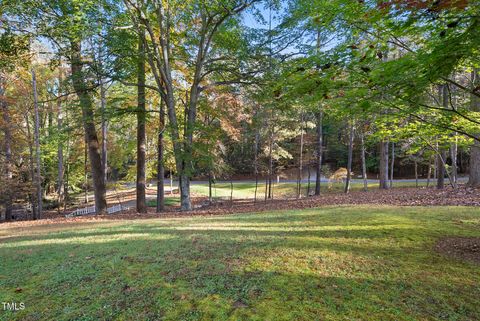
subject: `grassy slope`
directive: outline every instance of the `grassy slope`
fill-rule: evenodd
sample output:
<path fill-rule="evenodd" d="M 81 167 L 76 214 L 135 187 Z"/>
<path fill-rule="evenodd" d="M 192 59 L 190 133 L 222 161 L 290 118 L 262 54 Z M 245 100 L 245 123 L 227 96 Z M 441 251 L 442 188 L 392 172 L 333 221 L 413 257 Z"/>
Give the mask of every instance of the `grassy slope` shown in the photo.
<path fill-rule="evenodd" d="M 255 184 L 253 183 L 233 182 L 233 198 L 235 199 L 254 198 L 255 192 Z M 296 197 L 297 189 L 296 183 L 286 182 L 288 183 L 282 182 L 279 184 L 274 184 L 274 198 L 292 197 Z M 217 198 L 230 198 L 231 192 L 231 187 L 229 183 L 217 183 L 216 188 L 212 188 L 212 197 Z M 191 191 L 200 196 L 208 196 L 209 191 L 207 184 L 191 184 Z M 327 183 L 322 183 L 322 192 L 343 192 L 344 188 L 344 183 L 332 183 L 330 188 Z M 265 183 L 259 182 L 257 190 L 257 199 L 263 199 L 265 191 Z M 415 182 L 395 182 L 393 187 L 415 187 Z M 351 185 L 351 190 L 362 190 L 364 184 L 356 183 Z M 301 189 L 302 195 L 306 195 L 307 191 L 307 183 L 302 183 Z M 367 186 L 371 189 L 378 188 L 378 183 L 371 183 Z M 312 181 L 310 188 L 310 192 L 313 193 L 315 188 L 315 183 Z M 420 182 L 419 186 L 423 187 L 426 186 L 426 182 Z M 435 185 L 432 182 L 430 186 Z"/>
<path fill-rule="evenodd" d="M 255 192 L 255 183 L 241 183 L 235 182 L 233 185 L 233 198 L 241 199 L 246 198 L 254 198 Z M 275 184 L 274 189 L 274 196 L 280 197 L 284 197 L 288 196 L 292 197 L 296 195 L 296 183 L 282 183 L 279 185 Z M 212 197 L 225 198 L 230 198 L 231 192 L 231 187 L 229 183 L 216 183 L 212 189 Z M 207 184 L 191 184 L 191 190 L 198 195 L 207 196 L 209 192 Z M 257 198 L 261 200 L 264 196 L 265 190 L 265 184 L 259 183 L 257 189 Z"/>
<path fill-rule="evenodd" d="M 52 227 L 40 226 L 24 230 L 0 225 L 0 301 L 25 302 L 26 309 L 16 313 L 0 311 L 0 320 L 90 320 L 109 319 L 132 320 L 226 320 L 471 320 L 480 319 L 478 300 L 480 296 L 480 268 L 475 265 L 446 258 L 431 251 L 436 238 L 446 235 L 480 236 L 480 212 L 474 208 L 439 208 L 369 207 L 344 207 L 219 217 L 86 223 Z M 17 287 L 23 290 L 15 293 Z"/>

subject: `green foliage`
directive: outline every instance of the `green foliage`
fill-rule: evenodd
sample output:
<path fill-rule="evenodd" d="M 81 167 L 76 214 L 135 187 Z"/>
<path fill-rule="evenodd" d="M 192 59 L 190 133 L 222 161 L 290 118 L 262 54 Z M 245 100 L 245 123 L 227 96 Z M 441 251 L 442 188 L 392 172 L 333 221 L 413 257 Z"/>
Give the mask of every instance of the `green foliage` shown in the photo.
<path fill-rule="evenodd" d="M 10 71 L 20 62 L 25 63 L 25 59 L 29 48 L 29 40 L 28 36 L 15 34 L 8 26 L 8 20 L 7 23 L 7 28 L 4 32 L 0 33 L 0 71 L 4 72 L 6 71 Z"/>
<path fill-rule="evenodd" d="M 61 0 L 5 0 L 2 5 L 6 23 L 0 34 L 0 69 L 13 75 L 8 79 L 22 79 L 17 83 L 9 84 L 8 93 L 30 118 L 31 97 L 28 70 L 14 59 L 25 61 L 30 57 L 39 77 L 39 95 L 43 119 L 55 113 L 54 101 L 63 101 L 67 121 L 60 128 L 43 122 L 41 143 L 44 185 L 49 188 L 56 183 L 56 150 L 63 142 L 70 153 L 64 157 L 69 165 L 70 188 L 75 191 L 84 184 L 82 118 L 66 64 L 72 61 L 72 45 L 83 44 L 80 52 L 86 89 L 96 105 L 100 103 L 99 82 L 108 89 L 105 115 L 98 107 L 94 115 L 96 126 L 104 115 L 109 126 L 108 143 L 109 179 L 133 181 L 136 175 L 135 144 L 138 47 L 139 35 L 144 35 L 147 52 L 147 176 L 154 179 L 156 171 L 156 141 L 160 125 L 157 115 L 161 95 L 171 108 L 165 132 L 165 166 L 170 170 L 184 171 L 190 177 L 226 179 L 238 174 L 253 174 L 255 167 L 262 175 L 270 171 L 270 155 L 273 163 L 273 173 L 299 166 L 301 155 L 304 167 L 315 164 L 315 116 L 322 110 L 325 147 L 324 161 L 333 169 L 346 165 L 348 125 L 353 123 L 357 135 L 354 142 L 355 159 L 359 150 L 359 135 L 365 138 L 367 146 L 367 168 L 377 171 L 378 156 L 375 151 L 378 142 L 387 141 L 397 143 L 397 156 L 409 164 L 414 158 L 421 164 L 435 153 L 435 146 L 447 147 L 454 142 L 462 149 L 467 149 L 478 136 L 480 113 L 473 108 L 478 91 L 469 74 L 479 66 L 479 7 L 469 3 L 449 5 L 412 1 L 407 5 L 400 1 L 393 2 L 334 0 L 253 1 L 244 9 L 244 1 L 230 0 L 200 1 L 169 1 L 167 19 L 159 19 L 162 12 L 154 9 L 163 1 L 142 2 Z M 28 140 L 24 132 L 17 155 L 28 156 Z M 449 99 L 440 98 L 439 87 L 445 88 Z M 169 42 L 165 51 L 160 51 L 160 40 Z M 304 138 L 303 155 L 299 147 L 301 134 Z M 52 55 L 38 55 L 45 50 L 53 51 Z M 28 50 L 36 51 L 37 55 L 27 55 Z M 25 28 L 19 28 L 17 21 L 21 21 Z M 59 71 L 63 72 L 64 79 L 60 81 Z M 257 156 L 254 145 L 258 137 Z M 171 96 L 165 95 L 168 86 Z"/>

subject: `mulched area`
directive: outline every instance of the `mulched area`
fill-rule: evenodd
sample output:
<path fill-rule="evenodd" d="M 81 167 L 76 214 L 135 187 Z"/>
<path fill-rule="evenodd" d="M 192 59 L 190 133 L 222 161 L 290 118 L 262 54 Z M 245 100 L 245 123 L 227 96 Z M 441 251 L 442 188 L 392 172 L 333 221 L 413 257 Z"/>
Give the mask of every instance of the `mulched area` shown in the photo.
<path fill-rule="evenodd" d="M 161 214 L 155 213 L 155 208 L 149 208 L 149 212 L 145 214 L 140 214 L 132 210 L 121 213 L 105 216 L 88 216 L 72 218 L 66 218 L 55 210 L 44 214 L 45 218 L 37 221 L 10 222 L 6 224 L 23 226 L 67 222 L 80 222 L 104 220 L 153 218 L 164 217 L 177 217 L 221 215 L 225 214 L 262 212 L 267 211 L 301 209 L 340 205 L 363 205 L 367 204 L 380 205 L 411 206 L 480 206 L 480 189 L 474 189 L 463 186 L 455 190 L 448 188 L 439 191 L 433 188 L 396 188 L 389 190 L 372 189 L 368 191 L 353 191 L 348 194 L 340 193 L 325 193 L 319 196 L 297 199 L 279 199 L 265 201 L 261 198 L 255 202 L 251 200 L 218 201 L 212 204 L 206 204 L 206 197 L 193 197 L 194 210 L 186 212 L 180 212 L 178 207 L 171 207 Z"/>
<path fill-rule="evenodd" d="M 435 246 L 435 250 L 439 253 L 457 259 L 464 260 L 480 264 L 480 237 L 446 237 L 441 239 L 437 242 Z"/>

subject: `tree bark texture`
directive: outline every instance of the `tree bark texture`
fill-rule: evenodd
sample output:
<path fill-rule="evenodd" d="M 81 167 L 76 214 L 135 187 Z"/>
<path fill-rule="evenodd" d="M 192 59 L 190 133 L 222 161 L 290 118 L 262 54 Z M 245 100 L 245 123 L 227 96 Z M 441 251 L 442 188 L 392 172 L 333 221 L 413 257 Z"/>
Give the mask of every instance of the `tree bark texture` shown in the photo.
<path fill-rule="evenodd" d="M 164 181 L 165 172 L 164 161 L 164 143 L 163 139 L 165 128 L 165 106 L 163 102 L 161 102 L 160 111 L 159 122 L 160 129 L 159 127 L 158 140 L 158 148 L 157 171 L 157 204 L 156 211 L 160 212 L 164 211 L 165 207 Z"/>
<path fill-rule="evenodd" d="M 144 47 L 144 42 L 140 38 L 138 46 L 138 55 L 137 78 L 138 85 L 137 88 L 138 92 L 137 93 L 137 166 L 136 189 L 136 209 L 138 213 L 147 213 L 146 194 L 146 109 L 145 80 L 145 70 Z"/>
<path fill-rule="evenodd" d="M 470 148 L 470 153 L 469 176 L 468 185 L 474 187 L 480 187 L 480 142 L 477 140 L 475 140 Z M 477 68 L 473 68 L 471 75 L 471 79 L 472 87 L 475 88 L 480 85 L 480 78 L 479 71 Z M 471 110 L 473 111 L 480 112 L 480 98 L 472 94 L 471 95 Z M 477 138 L 480 138 L 480 130 L 476 135 Z"/>
<path fill-rule="evenodd" d="M 353 153 L 354 133 L 354 124 L 352 120 L 351 123 L 349 127 L 349 139 L 348 150 L 347 171 L 347 175 L 345 184 L 345 188 L 344 192 L 347 193 L 350 191 L 351 178 L 352 174 L 352 167 Z"/>
<path fill-rule="evenodd" d="M 380 144 L 379 148 L 380 152 L 379 171 L 379 188 L 382 189 L 388 189 L 388 176 L 389 170 L 388 172 L 389 164 L 388 165 L 389 154 L 388 149 L 389 143 L 385 141 L 381 141 Z"/>
<path fill-rule="evenodd" d="M 323 142 L 323 111 L 319 110 L 316 115 L 316 170 L 315 191 L 315 195 L 320 195 L 321 180 L 322 170 L 321 168 L 322 164 Z"/>
<path fill-rule="evenodd" d="M 1 105 L 4 126 L 3 130 L 4 132 L 4 136 L 5 170 L 5 181 L 9 184 L 12 179 L 12 153 L 11 148 L 12 138 L 10 124 L 10 116 L 7 101 L 4 99 L 5 95 L 5 85 L 4 78 L 0 74 L 0 107 Z M 12 196 L 11 191 L 5 189 L 4 201 L 5 205 L 5 220 L 9 222 L 12 218 Z"/>
<path fill-rule="evenodd" d="M 34 103 L 34 113 L 35 117 L 34 128 L 35 155 L 36 161 L 36 178 L 37 200 L 37 217 L 34 217 L 35 220 L 41 218 L 43 205 L 42 203 L 43 199 L 42 186 L 41 167 L 40 146 L 40 137 L 39 139 L 40 123 L 39 111 L 38 100 L 37 87 L 36 74 L 34 69 L 32 67 L 31 71 L 32 79 L 32 84 Z"/>
<path fill-rule="evenodd" d="M 362 171 L 362 175 L 364 186 L 364 191 L 367 191 L 368 187 L 368 181 L 366 165 L 366 153 L 364 133 L 362 133 L 360 134 L 361 146 L 361 155 Z"/>
<path fill-rule="evenodd" d="M 92 99 L 88 91 L 83 69 L 83 64 L 81 56 L 81 45 L 80 41 L 72 41 L 71 46 L 72 53 L 71 56 L 71 68 L 73 87 L 79 99 L 80 105 L 82 112 L 83 123 L 90 162 L 91 172 L 93 181 L 95 204 L 97 214 L 107 214 L 106 190 L 101 157 L 100 146 L 95 126 L 94 118 L 93 105 Z"/>

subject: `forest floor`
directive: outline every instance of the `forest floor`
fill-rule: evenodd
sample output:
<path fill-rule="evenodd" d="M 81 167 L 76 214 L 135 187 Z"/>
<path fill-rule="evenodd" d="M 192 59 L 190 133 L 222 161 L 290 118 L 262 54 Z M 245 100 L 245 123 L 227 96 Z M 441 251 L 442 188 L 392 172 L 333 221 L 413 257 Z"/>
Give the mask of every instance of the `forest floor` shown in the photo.
<path fill-rule="evenodd" d="M 196 216 L 132 220 L 112 219 L 68 220 L 26 227 L 17 222 L 0 224 L 0 302 L 24 302 L 25 309 L 14 312 L 0 310 L 0 320 L 284 320 L 480 320 L 478 301 L 480 294 L 479 242 L 480 238 L 480 212 L 477 207 L 452 206 L 395 206 L 394 205 L 339 205 L 299 210 L 266 211 L 262 213 L 200 217 Z M 317 199 L 313 198 L 299 201 L 314 205 L 330 199 L 326 195 Z M 418 200 L 430 197 L 429 192 L 420 192 Z M 367 200 L 369 193 L 357 194 Z M 386 191 L 384 197 L 395 198 Z"/>
<path fill-rule="evenodd" d="M 231 199 L 238 200 L 244 200 L 248 199 L 253 200 L 257 195 L 257 200 L 261 200 L 264 196 L 266 190 L 264 180 L 260 181 L 255 188 L 255 180 L 245 180 L 243 181 L 233 181 L 232 183 L 223 181 L 212 185 L 212 198 L 219 200 Z M 109 184 L 109 188 L 107 192 L 107 200 L 109 204 L 126 203 L 130 205 L 134 204 L 135 196 L 135 184 L 129 183 L 118 183 L 114 184 Z M 280 183 L 274 182 L 272 191 L 274 199 L 295 199 L 297 195 L 297 190 L 298 186 L 296 182 L 288 181 L 281 181 Z M 419 188 L 434 187 L 436 182 L 432 179 L 428 184 L 426 179 L 420 179 L 417 187 L 414 179 L 401 179 L 393 181 L 393 189 L 418 187 Z M 192 195 L 199 197 L 209 197 L 209 192 L 208 182 L 200 181 L 192 181 L 191 190 Z M 329 183 L 322 180 L 321 194 L 343 193 L 344 189 L 344 183 L 337 182 Z M 165 193 L 171 206 L 179 203 L 178 194 L 177 181 L 171 187 L 169 182 L 165 182 Z M 305 197 L 314 193 L 314 181 L 309 185 L 304 180 L 300 186 L 301 196 Z M 155 184 L 150 184 L 147 188 L 147 198 L 151 201 L 156 197 L 156 188 Z M 352 181 L 351 191 L 360 191 L 364 188 L 362 180 L 356 179 Z M 83 193 L 78 193 L 75 198 L 75 203 L 77 207 L 85 206 L 85 197 Z M 369 180 L 368 187 L 370 191 L 374 191 L 378 190 L 378 180 Z M 88 193 L 89 205 L 93 205 L 93 192 Z M 461 184 L 465 184 L 465 178 L 458 178 Z M 154 203 L 150 201 L 150 206 L 155 207 Z"/>
<path fill-rule="evenodd" d="M 179 212 L 180 200 L 177 193 L 166 195 L 166 207 L 165 212 L 155 213 L 156 199 L 156 188 L 147 188 L 147 203 L 150 211 L 146 214 L 140 214 L 135 212 L 135 189 L 127 189 L 110 196 L 108 200 L 111 205 L 121 203 L 131 209 L 103 217 L 88 216 L 75 218 L 74 220 L 126 219 L 202 215 L 219 215 L 226 214 L 260 212 L 276 210 L 303 209 L 335 205 L 364 205 L 368 204 L 377 205 L 412 206 L 480 206 L 480 189 L 474 189 L 461 185 L 456 189 L 447 186 L 444 190 L 438 190 L 433 187 L 397 187 L 387 190 L 380 190 L 374 187 L 365 192 L 361 188 L 352 189 L 347 195 L 338 189 L 325 190 L 318 196 L 295 198 L 294 189 L 296 185 L 283 185 L 280 190 L 277 186 L 277 192 L 284 190 L 284 194 L 272 199 L 265 200 L 264 195 L 259 193 L 257 201 L 250 197 L 252 192 L 252 185 L 243 183 L 234 187 L 238 191 L 243 189 L 243 198 L 229 198 L 230 188 L 229 184 L 217 186 L 217 196 L 212 202 L 208 202 L 208 194 L 203 190 L 205 186 L 199 185 L 193 192 L 192 201 L 194 210 L 187 212 Z M 48 220 L 18 222 L 9 224 L 29 225 L 44 224 L 52 220 L 69 220 L 64 218 L 65 212 L 52 210 L 44 213 L 44 217 Z"/>
<path fill-rule="evenodd" d="M 87 204 L 77 200 L 76 205 L 67 209 L 43 210 L 42 219 L 34 221 L 21 219 L 7 223 L 16 226 L 29 226 L 65 222 L 98 220 L 135 219 L 145 218 L 203 216 L 243 213 L 251 213 L 278 210 L 296 210 L 336 205 L 368 205 L 421 206 L 469 206 L 480 207 L 480 189 L 469 188 L 465 185 L 460 185 L 456 190 L 448 186 L 441 191 L 432 186 L 411 187 L 411 183 L 398 184 L 393 188 L 386 190 L 381 190 L 370 186 L 367 192 L 358 186 L 354 187 L 347 195 L 342 190 L 340 184 L 330 189 L 324 188 L 319 196 L 308 196 L 296 197 L 296 184 L 286 183 L 275 186 L 274 198 L 265 200 L 263 193 L 258 193 L 255 202 L 254 195 L 255 186 L 251 183 L 233 183 L 236 196 L 231 198 L 231 184 L 217 184 L 215 194 L 210 202 L 208 198 L 208 185 L 198 184 L 192 190 L 192 211 L 180 212 L 180 199 L 177 191 L 167 192 L 165 200 L 165 210 L 160 213 L 155 213 L 156 203 L 156 187 L 147 187 L 147 199 L 148 213 L 136 213 L 136 192 L 134 188 L 128 188 L 112 190 L 107 194 L 107 201 L 110 207 L 121 204 L 126 208 L 121 211 L 105 216 L 88 215 L 73 217 L 65 217 L 77 208 L 82 208 L 93 205 L 93 199 Z"/>

